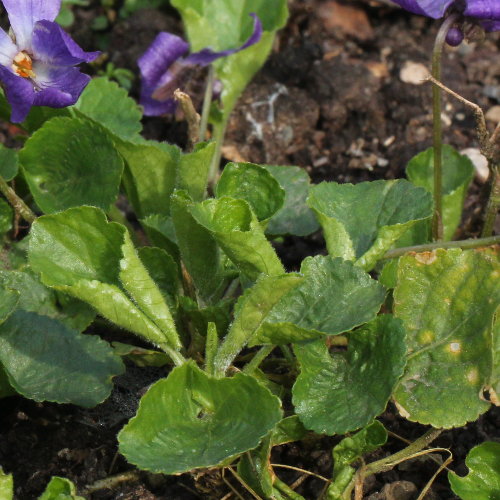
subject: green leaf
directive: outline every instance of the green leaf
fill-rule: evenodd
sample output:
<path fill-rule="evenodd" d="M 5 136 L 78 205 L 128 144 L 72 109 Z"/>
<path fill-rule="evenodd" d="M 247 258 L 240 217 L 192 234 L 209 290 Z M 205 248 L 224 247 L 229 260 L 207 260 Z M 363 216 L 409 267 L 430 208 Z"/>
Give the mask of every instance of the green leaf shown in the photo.
<path fill-rule="evenodd" d="M 220 286 L 223 278 L 223 272 L 219 247 L 209 230 L 198 222 L 192 215 L 192 210 L 196 205 L 189 198 L 185 192 L 176 192 L 172 197 L 172 219 L 176 230 L 177 242 L 183 262 L 201 296 L 208 300 L 216 293 Z"/>
<path fill-rule="evenodd" d="M 268 434 L 257 448 L 248 452 L 243 455 L 238 463 L 237 471 L 240 476 L 245 482 L 251 488 L 259 495 L 265 498 L 273 498 L 273 477 L 271 473 L 270 461 L 270 457 L 272 446 L 271 434 Z"/>
<path fill-rule="evenodd" d="M 128 96 L 127 92 L 116 83 L 104 77 L 100 77 L 91 79 L 75 106 L 75 109 L 80 113 L 100 124 L 111 132 L 111 133 L 124 140 L 131 140 L 137 138 L 142 129 L 141 120 L 142 114 L 136 102 Z"/>
<path fill-rule="evenodd" d="M 283 206 L 285 193 L 278 182 L 264 167 L 250 163 L 230 163 L 225 166 L 216 188 L 216 196 L 220 198 L 225 196 L 247 201 L 259 221 L 264 221 L 270 218 Z"/>
<path fill-rule="evenodd" d="M 180 288 L 179 268 L 171 256 L 165 251 L 159 248 L 153 247 L 143 247 L 138 249 L 139 256 L 149 274 L 157 285 L 164 296 L 172 307 L 176 306 L 177 298 Z"/>
<path fill-rule="evenodd" d="M 130 462 L 143 469 L 159 473 L 172 474 L 189 471 L 196 468 L 216 466 L 224 460 L 242 453 L 257 446 L 259 442 L 281 418 L 280 401 L 252 377 L 239 373 L 232 378 L 216 379 L 208 376 L 191 361 L 174 369 L 167 378 L 155 383 L 142 399 L 137 414 L 118 435 L 120 451 Z"/>
<path fill-rule="evenodd" d="M 18 292 L 7 287 L 2 283 L 0 286 L 0 323 L 7 319 L 8 317 L 14 310 L 16 308 L 19 301 L 19 294 Z"/>
<path fill-rule="evenodd" d="M 496 316 L 492 330 L 493 363 L 492 375 L 490 381 L 488 388 L 490 392 L 490 398 L 496 406 L 500 406 L 500 310 L 497 309 Z"/>
<path fill-rule="evenodd" d="M 451 240 L 460 222 L 465 198 L 470 183 L 474 174 L 474 166 L 468 157 L 460 154 L 450 146 L 443 145 L 442 157 L 443 177 L 443 214 L 444 240 Z M 430 193 L 434 193 L 434 185 L 433 174 L 434 168 L 433 147 L 412 158 L 408 164 L 406 171 L 409 180 L 417 186 L 423 187 Z"/>
<path fill-rule="evenodd" d="M 118 342 L 112 342 L 112 346 L 116 354 L 129 360 L 141 367 L 161 367 L 172 362 L 169 356 L 162 352 L 135 346 Z"/>
<path fill-rule="evenodd" d="M 13 214 L 14 215 L 12 207 L 2 198 L 0 200 L 0 239 L 8 232 L 12 229 Z"/>
<path fill-rule="evenodd" d="M 154 245 L 163 249 L 172 256 L 175 260 L 179 260 L 179 250 L 177 244 L 177 239 L 173 222 L 171 217 L 158 214 L 145 217 L 140 221 L 149 239 Z"/>
<path fill-rule="evenodd" d="M 348 351 L 330 354 L 324 339 L 301 345 L 294 345 L 294 350 L 300 364 L 301 372 L 293 388 L 293 402 L 296 412 L 306 427 L 320 434 L 343 434 L 367 425 L 378 415 L 382 413 L 397 382 L 404 370 L 406 348 L 403 328 L 401 322 L 389 315 L 381 315 L 363 327 L 348 335 Z"/>
<path fill-rule="evenodd" d="M 334 470 L 333 475 L 336 476 L 342 468 L 353 463 L 363 456 L 376 450 L 385 444 L 387 440 L 388 434 L 385 428 L 380 422 L 376 420 L 353 435 L 345 438 L 333 448 Z"/>
<path fill-rule="evenodd" d="M 73 298 L 54 291 L 42 284 L 37 276 L 26 266 L 23 271 L 0 271 L 0 284 L 7 288 L 18 291 L 19 297 L 19 302 L 18 307 L 23 310 L 37 313 L 44 316 L 48 316 L 61 322 L 70 328 L 81 331 L 88 327 L 95 317 L 95 312 L 86 304 Z"/>
<path fill-rule="evenodd" d="M 19 156 L 29 187 L 38 206 L 46 213 L 54 213 L 70 207 L 82 205 L 93 205 L 107 210 L 117 198 L 123 167 L 123 162 L 105 130 L 100 126 L 87 120 L 64 118 L 54 118 L 45 124 L 29 138 Z"/>
<path fill-rule="evenodd" d="M 492 372 L 492 350 L 491 331 L 494 314 L 500 303 L 500 289 L 498 282 L 500 267 L 496 256 L 488 251 L 463 251 L 458 249 L 448 250 L 439 250 L 406 256 L 399 259 L 398 282 L 394 292 L 394 314 L 403 321 L 407 331 L 408 349 L 408 363 L 405 373 L 396 390 L 394 396 L 401 413 L 408 419 L 439 428 L 457 427 L 474 420 L 490 406 L 481 398 L 482 390 L 489 380 Z"/>
<path fill-rule="evenodd" d="M 350 262 L 323 256 L 307 257 L 302 264 L 301 273 L 304 277 L 299 284 L 280 299 L 271 309 L 250 342 L 250 346 L 267 343 L 276 344 L 285 344 L 291 342 L 298 342 L 326 335 L 336 335 L 350 330 L 374 318 L 382 305 L 386 292 L 383 287 L 362 270 Z"/>
<path fill-rule="evenodd" d="M 316 214 L 324 232 L 329 255 L 341 257 L 347 260 L 356 260 L 358 265 L 368 270 L 372 269 L 378 259 L 409 229 L 418 221 L 432 216 L 432 196 L 422 188 L 418 188 L 404 180 L 381 181 L 363 182 L 355 185 L 324 182 L 311 188 L 308 203 Z"/>
<path fill-rule="evenodd" d="M 5 181 L 9 181 L 13 179 L 17 175 L 18 171 L 18 155 L 17 151 L 8 148 L 2 144 L 0 144 L 0 174 L 4 179 Z"/>
<path fill-rule="evenodd" d="M 50 318 L 25 311 L 17 310 L 0 327 L 0 359 L 12 385 L 20 394 L 36 401 L 54 401 L 60 403 L 71 403 L 87 407 L 95 406 L 109 396 L 112 387 L 111 378 L 123 372 L 124 368 L 119 358 L 113 354 L 111 347 L 97 336 L 81 334 Z"/>
<path fill-rule="evenodd" d="M 485 442 L 475 447 L 468 454 L 465 462 L 469 470 L 469 474 L 462 478 L 450 470 L 448 476 L 453 492 L 463 500 L 496 500 L 500 499 L 500 443 L 492 442 Z"/>
<path fill-rule="evenodd" d="M 218 51 L 240 47 L 253 31 L 253 20 L 250 16 L 251 12 L 257 14 L 263 25 L 264 32 L 260 42 L 240 52 L 220 60 L 215 63 L 217 77 L 223 84 L 222 100 L 224 111 L 224 121 L 228 118 L 239 96 L 253 76 L 264 63 L 272 47 L 276 30 L 284 26 L 288 17 L 287 2 L 283 0 L 240 0 L 236 2 L 232 0 L 221 0 L 215 3 L 210 0 L 173 0 L 171 4 L 179 10 L 186 28 L 192 51 L 197 51 L 209 46 Z"/>
<path fill-rule="evenodd" d="M 181 156 L 179 161 L 177 183 L 176 187 L 180 190 L 185 190 L 189 195 L 193 201 L 200 202 L 205 198 L 207 184 L 210 167 L 215 148 L 215 142 L 209 143 L 200 143 L 196 145 L 195 151 Z"/>
<path fill-rule="evenodd" d="M 275 446 L 295 441 L 299 441 L 303 439 L 307 432 L 303 424 L 297 415 L 292 415 L 281 420 L 272 431 L 272 445 Z"/>
<path fill-rule="evenodd" d="M 13 500 L 14 496 L 14 487 L 13 478 L 12 474 L 8 474 L 4 473 L 2 468 L 0 466 L 0 500 Z"/>
<path fill-rule="evenodd" d="M 269 221 L 266 232 L 269 234 L 280 235 L 289 234 L 299 236 L 306 236 L 318 230 L 319 226 L 313 212 L 307 205 L 307 198 L 309 194 L 310 183 L 310 179 L 307 173 L 303 168 L 298 167 L 265 165 L 264 166 L 274 177 L 285 191 L 285 196 L 284 205 Z"/>
<path fill-rule="evenodd" d="M 137 256 L 124 226 L 116 223 L 108 223 L 103 212 L 95 207 L 77 207 L 54 215 L 39 217 L 32 227 L 30 239 L 29 259 L 31 267 L 41 274 L 41 280 L 46 285 L 69 294 L 92 305 L 101 315 L 118 325 L 140 335 L 163 348 L 167 345 L 176 350 L 181 346 L 167 306 L 158 288 Z"/>
<path fill-rule="evenodd" d="M 260 274 L 277 275 L 284 273 L 284 268 L 272 246 L 266 238 L 262 228 L 246 201 L 227 197 L 218 199 L 210 199 L 200 204 L 194 205 L 190 211 L 196 221 L 210 232 L 225 253 L 245 277 L 254 282 Z"/>
<path fill-rule="evenodd" d="M 39 500 L 86 500 L 82 497 L 77 495 L 76 488 L 72 482 L 67 479 L 55 476 L 51 480 L 47 486 L 43 494 L 39 498 Z"/>
<path fill-rule="evenodd" d="M 124 177 L 124 184 L 129 198 L 136 212 L 140 218 L 153 214 L 170 215 L 170 199 L 175 187 L 179 157 L 179 151 L 176 146 L 164 145 L 152 141 L 142 144 L 119 141 L 117 146 L 126 163 L 126 169 Z"/>
<path fill-rule="evenodd" d="M 0 364 L 0 399 L 6 397 L 11 396 L 16 394 L 15 390 L 10 383 L 7 375 L 1 363 Z M 0 499 L 2 499 L 1 492 L 1 473 L 0 476 Z"/>
<path fill-rule="evenodd" d="M 272 308 L 289 291 L 301 283 L 302 277 L 292 274 L 278 276 L 268 277 L 264 276 L 260 279 L 240 297 L 236 306 L 234 316 L 234 321 L 228 333 L 218 351 L 214 361 L 216 373 L 223 374 L 237 355 L 247 344 L 250 339 L 261 325 Z"/>

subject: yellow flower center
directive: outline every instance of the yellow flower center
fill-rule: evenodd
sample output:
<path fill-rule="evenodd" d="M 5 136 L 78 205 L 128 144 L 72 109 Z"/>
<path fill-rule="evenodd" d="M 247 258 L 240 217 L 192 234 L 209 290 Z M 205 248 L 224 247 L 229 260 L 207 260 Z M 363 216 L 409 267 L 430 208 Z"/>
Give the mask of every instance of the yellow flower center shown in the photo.
<path fill-rule="evenodd" d="M 12 68 L 17 75 L 26 78 L 35 78 L 35 74 L 32 68 L 33 65 L 31 57 L 25 52 L 21 50 L 15 57 L 13 61 Z"/>

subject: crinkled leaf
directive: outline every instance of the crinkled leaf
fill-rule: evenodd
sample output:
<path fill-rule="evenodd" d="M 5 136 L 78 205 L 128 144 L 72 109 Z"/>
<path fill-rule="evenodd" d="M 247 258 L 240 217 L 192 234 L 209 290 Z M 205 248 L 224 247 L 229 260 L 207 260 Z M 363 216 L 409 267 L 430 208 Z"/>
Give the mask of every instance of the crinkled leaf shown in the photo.
<path fill-rule="evenodd" d="M 23 271 L 0 271 L 0 284 L 12 290 L 16 290 L 19 294 L 19 308 L 28 311 L 56 319 L 70 328 L 80 331 L 82 331 L 92 322 L 95 317 L 95 311 L 83 302 L 50 289 L 41 283 L 38 277 L 26 266 Z"/>
<path fill-rule="evenodd" d="M 443 177 L 443 214 L 444 240 L 451 240 L 460 222 L 465 197 L 469 185 L 474 175 L 474 166 L 468 157 L 460 154 L 450 146 L 443 145 L 442 157 Z M 414 185 L 424 187 L 428 192 L 433 193 L 434 189 L 433 173 L 434 169 L 433 148 L 430 148 L 411 159 L 407 167 L 406 172 L 409 179 Z"/>
<path fill-rule="evenodd" d="M 78 496 L 77 494 L 75 485 L 67 479 L 55 476 L 51 480 L 47 486 L 43 494 L 39 498 L 39 500 L 85 500 L 84 497 Z"/>
<path fill-rule="evenodd" d="M 307 258 L 302 262 L 301 273 L 304 277 L 298 285 L 281 298 L 270 310 L 250 343 L 251 346 L 266 343 L 279 344 L 302 341 L 325 335 L 334 335 L 342 333 L 373 319 L 379 310 L 384 300 L 386 292 L 384 288 L 361 269 L 350 262 L 337 258 L 317 256 Z"/>
<path fill-rule="evenodd" d="M 209 143 L 200 143 L 196 145 L 195 151 L 181 156 L 179 161 L 177 181 L 177 188 L 180 190 L 185 190 L 189 195 L 193 201 L 200 202 L 205 198 L 207 184 L 210 167 L 216 144 L 214 141 Z"/>
<path fill-rule="evenodd" d="M 387 181 L 381 180 L 356 184 L 339 184 L 332 182 L 324 182 L 311 188 L 308 203 L 316 214 L 324 232 L 329 255 L 341 257 L 347 260 L 356 260 L 358 265 L 370 271 L 380 257 L 410 228 L 418 221 L 428 218 L 432 215 L 432 197 L 425 189 L 414 186 L 406 180 L 395 180 Z"/>
<path fill-rule="evenodd" d="M 12 474 L 8 474 L 4 473 L 2 468 L 0 466 L 0 499 L 5 500 L 13 500 L 14 491 L 14 487 L 13 478 Z"/>
<path fill-rule="evenodd" d="M 401 413 L 411 420 L 446 428 L 461 426 L 477 417 L 488 409 L 489 404 L 481 398 L 482 389 L 487 383 L 492 373 L 492 351 L 491 332 L 493 316 L 500 303 L 500 289 L 499 285 L 500 267 L 496 255 L 487 251 L 463 251 L 458 249 L 438 251 L 409 255 L 399 259 L 398 283 L 394 291 L 394 314 L 403 321 L 407 331 L 408 345 L 408 365 L 394 395 Z"/>
<path fill-rule="evenodd" d="M 262 228 L 249 206 L 244 200 L 226 197 L 216 199 L 211 199 L 199 204 L 193 205 L 190 211 L 196 221 L 210 232 L 225 253 L 245 277 L 254 282 L 260 274 L 273 275 L 284 274 L 283 266 L 272 246 L 265 236 Z"/>
<path fill-rule="evenodd" d="M 143 263 L 151 277 L 157 285 L 171 307 L 175 307 L 180 287 L 179 268 L 173 259 L 165 250 L 154 247 L 140 247 L 138 251 L 140 259 Z"/>
<path fill-rule="evenodd" d="M 383 411 L 396 384 L 404 369 L 406 348 L 404 330 L 401 321 L 389 315 L 381 315 L 363 327 L 349 334 L 347 352 L 330 353 L 324 339 L 301 345 L 293 345 L 301 368 L 301 372 L 293 388 L 293 403 L 297 414 L 307 428 L 321 434 L 342 434 L 365 426 Z"/>
<path fill-rule="evenodd" d="M 135 139 L 139 134 L 142 128 L 141 122 L 142 114 L 137 104 L 132 98 L 128 96 L 127 91 L 114 82 L 104 77 L 92 79 L 86 87 L 75 106 L 76 110 L 80 113 L 99 123 L 115 135 L 124 140 L 128 140 Z"/>
<path fill-rule="evenodd" d="M 4 179 L 5 181 L 9 181 L 13 179 L 18 173 L 18 155 L 17 151 L 9 148 L 0 143 L 0 174 Z"/>
<path fill-rule="evenodd" d="M 375 421 L 351 436 L 346 437 L 338 444 L 333 448 L 334 470 L 334 478 L 343 467 L 351 464 L 363 456 L 376 450 L 385 444 L 387 440 L 388 434 L 385 428 L 380 422 L 375 420 Z"/>
<path fill-rule="evenodd" d="M 32 194 L 39 207 L 46 213 L 53 213 L 72 207 L 83 205 L 93 205 L 107 210 L 116 199 L 123 169 L 123 162 L 108 134 L 100 125 L 84 119 L 54 118 L 46 123 L 30 137 L 18 155 Z"/>
<path fill-rule="evenodd" d="M 239 96 L 253 76 L 264 63 L 272 47 L 275 32 L 285 25 L 288 15 L 287 4 L 285 0 L 240 0 L 236 2 L 232 0 L 221 0 L 215 3 L 209 0 L 173 0 L 171 4 L 179 10 L 186 28 L 192 51 L 197 51 L 209 46 L 215 50 L 224 50 L 239 47 L 251 34 L 253 27 L 253 20 L 250 16 L 251 12 L 257 14 L 262 23 L 264 31 L 261 41 L 253 46 L 216 62 L 215 64 L 217 76 L 223 85 L 222 100 L 225 116 L 229 115 Z"/>
<path fill-rule="evenodd" d="M 71 403 L 87 407 L 91 407 L 100 403 L 110 394 L 112 377 L 123 372 L 123 364 L 108 344 L 96 336 L 81 334 L 50 318 L 25 311 L 17 310 L 0 327 L 0 361 L 3 365 L 13 387 L 24 396 L 37 401 L 53 401 L 61 403 Z"/>
<path fill-rule="evenodd" d="M 122 286 L 136 304 L 159 328 L 167 337 L 170 345 L 179 349 L 181 346 L 176 330 L 175 324 L 169 308 L 158 286 L 150 276 L 145 266 L 141 261 L 135 248 L 134 247 L 128 232 L 124 232 L 124 242 L 121 248 L 123 257 L 120 261 L 120 271 L 119 276 Z"/>
<path fill-rule="evenodd" d="M 285 198 L 283 207 L 271 218 L 268 224 L 266 233 L 276 235 L 289 234 L 299 236 L 306 236 L 314 232 L 319 229 L 319 225 L 312 211 L 307 204 L 307 198 L 309 194 L 310 183 L 310 179 L 307 173 L 303 168 L 287 166 L 263 165 L 274 177 L 285 191 Z"/>
<path fill-rule="evenodd" d="M 41 274 L 41 279 L 44 284 L 72 295 L 92 305 L 101 315 L 120 326 L 132 331 L 161 346 L 166 344 L 178 349 L 180 343 L 167 306 L 164 301 L 158 288 L 137 256 L 125 228 L 117 223 L 108 223 L 103 212 L 93 207 L 77 207 L 54 215 L 41 217 L 33 224 L 30 239 L 29 259 L 31 267 Z"/>
<path fill-rule="evenodd" d="M 136 144 L 129 142 L 119 141 L 117 146 L 126 163 L 126 168 L 124 178 L 124 184 L 129 198 L 133 205 L 135 210 L 139 217 L 145 217 L 152 214 L 170 215 L 170 199 L 175 187 L 179 157 L 179 149 L 175 146 L 161 146 L 153 141 L 141 144 Z"/>
<path fill-rule="evenodd" d="M 259 442 L 281 418 L 280 401 L 252 377 L 239 373 L 231 378 L 217 379 L 209 376 L 198 368 L 194 362 L 188 362 L 172 371 L 168 377 L 154 384 L 142 399 L 137 415 L 129 422 L 119 434 L 120 452 L 132 463 L 143 469 L 155 472 L 169 474 L 189 471 L 195 468 L 215 466 L 224 460 L 242 453 L 257 446 Z"/>
<path fill-rule="evenodd" d="M 172 219 L 176 230 L 177 244 L 184 264 L 201 296 L 207 300 L 214 295 L 220 286 L 223 276 L 220 251 L 217 243 L 209 230 L 198 222 L 192 215 L 192 211 L 195 205 L 184 192 L 177 192 L 172 198 Z"/>
<path fill-rule="evenodd" d="M 285 193 L 278 182 L 264 167 L 250 163 L 230 163 L 225 166 L 216 188 L 216 197 L 222 197 L 226 196 L 247 201 L 259 221 L 266 220 L 273 216 L 284 204 Z"/>
<path fill-rule="evenodd" d="M 12 229 L 12 223 L 14 214 L 11 206 L 2 198 L 0 198 L 0 239 L 8 232 Z"/>
<path fill-rule="evenodd" d="M 498 500 L 500 497 L 500 443 L 494 442 L 485 442 L 475 447 L 467 455 L 465 463 L 469 469 L 468 476 L 461 477 L 449 470 L 448 476 L 453 492 L 463 500 Z"/>

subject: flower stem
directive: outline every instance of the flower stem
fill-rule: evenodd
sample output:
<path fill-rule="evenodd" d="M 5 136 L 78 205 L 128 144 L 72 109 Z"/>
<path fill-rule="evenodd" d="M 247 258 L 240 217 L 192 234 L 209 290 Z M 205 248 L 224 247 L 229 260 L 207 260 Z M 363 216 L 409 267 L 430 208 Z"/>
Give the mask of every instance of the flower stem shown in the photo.
<path fill-rule="evenodd" d="M 442 429 L 431 428 L 431 429 L 404 449 L 383 459 L 368 464 L 364 469 L 364 473 L 365 477 L 369 475 L 387 471 L 392 469 L 396 465 L 424 449 L 435 439 L 441 434 Z"/>
<path fill-rule="evenodd" d="M 398 248 L 390 250 L 382 257 L 383 260 L 397 258 L 410 252 L 414 252 L 416 253 L 430 251 L 440 248 L 447 249 L 455 248 L 470 249 L 478 248 L 500 244 L 500 235 L 498 236 L 493 236 L 475 239 L 444 242 L 438 242 L 420 245 Z"/>
<path fill-rule="evenodd" d="M 224 138 L 228 123 L 228 117 L 225 117 L 222 122 L 219 123 L 214 126 L 214 139 L 216 143 L 216 147 L 213 156 L 209 174 L 209 185 L 212 190 L 217 182 L 219 174 L 220 162 L 222 154 L 221 150 L 223 144 Z"/>
<path fill-rule="evenodd" d="M 432 227 L 433 239 L 439 241 L 443 239 L 442 202 L 442 132 L 441 111 L 442 107 L 441 102 L 441 89 L 434 85 L 432 90 L 433 104 L 433 137 L 434 159 L 434 214 Z M 432 77 L 439 81 L 441 80 L 441 73 L 442 53 L 448 31 L 456 21 L 459 15 L 455 14 L 451 14 L 443 23 L 440 28 L 436 37 L 432 57 Z"/>
<path fill-rule="evenodd" d="M 200 140 L 202 141 L 206 140 L 206 136 L 213 94 L 213 88 L 215 76 L 215 70 L 213 65 L 210 65 L 208 74 L 207 79 L 202 111 L 200 127 Z"/>
<path fill-rule="evenodd" d="M 36 216 L 33 212 L 19 196 L 15 192 L 7 183 L 4 178 L 0 175 L 0 190 L 7 200 L 11 205 L 14 209 L 16 213 L 20 215 L 25 221 L 31 224 L 36 220 Z"/>
<path fill-rule="evenodd" d="M 486 238 L 492 235 L 494 228 L 495 222 L 500 204 L 500 165 L 496 164 L 492 164 L 490 170 L 490 194 L 486 210 L 485 220 L 482 232 L 482 237 Z"/>

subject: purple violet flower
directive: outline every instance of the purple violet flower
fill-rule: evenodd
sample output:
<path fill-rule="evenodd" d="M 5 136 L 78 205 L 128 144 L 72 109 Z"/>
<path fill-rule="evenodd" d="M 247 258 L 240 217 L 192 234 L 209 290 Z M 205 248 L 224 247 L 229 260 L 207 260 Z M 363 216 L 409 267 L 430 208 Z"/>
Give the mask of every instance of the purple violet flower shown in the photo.
<path fill-rule="evenodd" d="M 140 102 L 144 109 L 144 116 L 158 116 L 173 113 L 177 104 L 172 95 L 182 80 L 182 73 L 194 66 L 207 66 L 217 59 L 236 53 L 258 42 L 262 35 L 262 25 L 256 14 L 251 14 L 254 20 L 253 32 L 244 44 L 237 48 L 225 50 L 220 52 L 215 52 L 209 48 L 205 48 L 184 58 L 189 49 L 188 43 L 178 36 L 165 32 L 159 33 L 151 45 L 138 61 L 142 79 L 142 84 Z"/>
<path fill-rule="evenodd" d="M 61 0 L 2 0 L 11 24 L 12 38 L 0 28 L 0 82 L 12 109 L 11 120 L 16 123 L 24 121 L 32 106 L 47 106 L 55 108 L 65 107 L 75 103 L 90 80 L 89 76 L 81 73 L 75 66 L 83 62 L 92 62 L 100 52 L 84 52 L 54 21 L 60 9 Z"/>
<path fill-rule="evenodd" d="M 413 13 L 422 15 L 436 19 L 444 17 L 448 10 L 451 12 L 457 12 L 463 16 L 466 20 L 472 21 L 481 26 L 487 31 L 500 31 L 500 0 L 391 0 L 403 8 Z M 451 45 L 457 45 L 462 42 L 463 37 L 456 30 L 447 36 L 447 42 Z"/>

